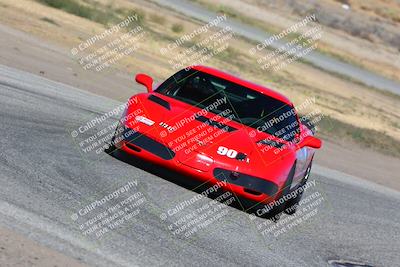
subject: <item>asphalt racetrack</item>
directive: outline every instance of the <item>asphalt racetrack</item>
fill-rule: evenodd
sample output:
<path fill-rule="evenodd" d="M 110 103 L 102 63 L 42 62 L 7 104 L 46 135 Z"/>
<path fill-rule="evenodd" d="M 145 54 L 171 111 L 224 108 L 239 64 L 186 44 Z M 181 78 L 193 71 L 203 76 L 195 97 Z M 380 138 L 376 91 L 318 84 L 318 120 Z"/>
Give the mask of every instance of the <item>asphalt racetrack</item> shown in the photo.
<path fill-rule="evenodd" d="M 328 261 L 342 259 L 365 263 L 372 266 L 393 266 L 400 262 L 400 197 L 398 192 L 361 182 L 355 177 L 337 177 L 341 174 L 316 165 L 309 180 L 315 184 L 307 190 L 303 198 L 307 200 L 297 217 L 283 215 L 278 223 L 252 216 L 240 210 L 237 205 L 227 206 L 208 197 L 198 198 L 199 193 L 189 189 L 193 184 L 175 174 L 164 171 L 155 166 L 131 159 L 117 153 L 113 157 L 105 153 L 85 153 L 80 146 L 81 139 L 72 137 L 71 133 L 92 119 L 113 109 L 121 103 L 28 73 L 0 65 L 0 106 L 1 131 L 0 172 L 0 223 L 9 227 L 47 246 L 84 261 L 91 265 L 104 266 L 182 266 L 186 265 L 205 266 L 329 266 Z M 115 207 L 127 194 L 135 197 L 135 213 L 103 235 L 86 232 L 87 220 Z M 178 214 L 197 212 L 205 205 L 211 205 L 220 209 L 206 227 L 200 225 L 187 236 L 176 231 L 175 226 L 182 225 L 186 217 Z M 125 193 L 88 210 L 89 205 L 127 185 Z M 197 200 L 183 207 L 183 203 L 193 199 Z M 91 131 L 100 131 L 101 127 L 96 125 Z M 116 115 L 107 119 L 114 121 L 118 119 Z M 176 211 L 176 207 L 181 207 L 182 211 Z"/>

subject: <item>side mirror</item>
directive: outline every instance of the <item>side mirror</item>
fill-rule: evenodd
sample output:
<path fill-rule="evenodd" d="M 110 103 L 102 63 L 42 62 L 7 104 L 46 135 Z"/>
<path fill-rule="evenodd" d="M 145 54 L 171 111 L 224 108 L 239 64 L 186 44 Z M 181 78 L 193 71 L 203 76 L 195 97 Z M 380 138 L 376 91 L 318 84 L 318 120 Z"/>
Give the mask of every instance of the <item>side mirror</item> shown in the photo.
<path fill-rule="evenodd" d="M 321 147 L 322 145 L 322 141 L 319 139 L 313 136 L 306 136 L 303 140 L 298 143 L 298 148 L 300 149 L 304 147 L 309 147 L 317 149 Z"/>
<path fill-rule="evenodd" d="M 153 83 L 153 79 L 149 76 L 145 74 L 140 73 L 136 75 L 135 79 L 137 83 L 144 85 L 147 89 L 148 92 L 150 92 L 152 91 Z"/>

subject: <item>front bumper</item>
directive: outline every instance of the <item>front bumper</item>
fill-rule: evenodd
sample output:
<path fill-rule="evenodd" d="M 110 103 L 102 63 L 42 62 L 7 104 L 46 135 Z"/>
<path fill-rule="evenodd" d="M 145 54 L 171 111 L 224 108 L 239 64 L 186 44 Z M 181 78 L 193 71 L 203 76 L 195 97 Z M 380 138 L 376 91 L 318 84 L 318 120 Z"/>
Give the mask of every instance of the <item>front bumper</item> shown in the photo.
<path fill-rule="evenodd" d="M 235 172 L 222 167 L 216 162 L 212 160 L 205 160 L 199 161 L 198 158 L 205 158 L 201 153 L 193 152 L 190 159 L 177 156 L 175 152 L 163 143 L 139 132 L 129 129 L 125 129 L 117 134 L 115 138 L 121 140 L 116 143 L 116 147 L 127 153 L 173 170 L 192 177 L 200 181 L 212 184 L 217 184 L 221 185 L 221 181 L 225 181 L 224 185 L 222 185 L 222 189 L 229 191 L 240 197 L 265 204 L 271 202 L 277 197 L 279 190 L 278 185 L 270 181 L 247 174 Z M 189 160 L 192 163 L 188 164 Z"/>

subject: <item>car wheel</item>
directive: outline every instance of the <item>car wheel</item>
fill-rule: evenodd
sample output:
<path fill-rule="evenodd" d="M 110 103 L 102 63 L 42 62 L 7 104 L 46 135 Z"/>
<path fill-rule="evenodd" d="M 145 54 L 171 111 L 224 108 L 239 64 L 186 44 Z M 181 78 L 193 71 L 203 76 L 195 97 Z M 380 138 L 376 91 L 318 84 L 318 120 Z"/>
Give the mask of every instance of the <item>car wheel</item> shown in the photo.
<path fill-rule="evenodd" d="M 119 122 L 110 141 L 108 148 L 107 147 L 104 151 L 109 154 L 111 154 L 118 148 L 115 145 L 115 140 L 116 136 L 120 123 L 121 122 Z"/>
<path fill-rule="evenodd" d="M 277 222 L 280 218 L 280 214 L 284 211 L 286 207 L 286 203 L 284 201 L 282 204 L 275 206 L 267 212 L 262 215 L 263 218 L 273 220 L 271 221 Z M 289 173 L 282 190 L 281 195 L 276 201 L 276 203 L 280 203 L 281 201 L 280 200 L 282 197 L 290 192 L 290 187 L 292 183 L 295 172 L 296 163 L 295 161 Z M 258 206 L 257 204 L 257 209 L 265 209 L 267 205 L 263 204 L 259 204 Z"/>
<path fill-rule="evenodd" d="M 295 214 L 295 213 L 297 210 L 298 205 L 302 197 L 303 193 L 303 191 L 302 191 L 298 193 L 296 197 L 287 201 L 286 204 L 284 211 L 286 214 L 291 215 Z M 304 187 L 305 186 L 307 182 L 311 171 L 312 162 L 312 160 L 307 168 L 307 169 L 300 185 L 300 187 Z"/>

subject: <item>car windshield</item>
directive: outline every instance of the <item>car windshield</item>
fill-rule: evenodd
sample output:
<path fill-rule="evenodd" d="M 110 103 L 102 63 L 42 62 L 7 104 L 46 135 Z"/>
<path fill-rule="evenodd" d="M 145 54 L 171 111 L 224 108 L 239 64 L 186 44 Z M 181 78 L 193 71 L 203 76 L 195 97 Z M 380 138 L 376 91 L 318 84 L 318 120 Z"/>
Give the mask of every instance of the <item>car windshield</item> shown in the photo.
<path fill-rule="evenodd" d="M 156 92 L 184 102 L 190 104 L 235 121 L 258 130 L 278 137 L 291 142 L 299 131 L 298 122 L 295 111 L 293 107 L 281 101 L 235 83 L 229 81 L 194 69 L 189 70 L 182 70 L 172 76 L 160 85 L 156 90 Z"/>

